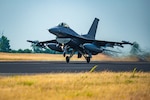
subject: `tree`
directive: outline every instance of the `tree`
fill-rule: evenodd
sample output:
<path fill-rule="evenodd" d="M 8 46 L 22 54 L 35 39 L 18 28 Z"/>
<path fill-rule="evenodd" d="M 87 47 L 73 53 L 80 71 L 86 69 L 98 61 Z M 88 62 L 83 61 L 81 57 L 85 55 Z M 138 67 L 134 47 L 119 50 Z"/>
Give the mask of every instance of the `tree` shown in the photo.
<path fill-rule="evenodd" d="M 9 40 L 7 38 L 7 36 L 6 38 L 3 34 L 0 39 L 0 51 L 3 52 L 9 52 L 11 50 L 10 47 Z"/>
<path fill-rule="evenodd" d="M 21 53 L 25 52 L 21 49 L 20 49 L 16 52 Z"/>
<path fill-rule="evenodd" d="M 32 53 L 32 50 L 28 49 L 24 49 L 24 53 Z"/>
<path fill-rule="evenodd" d="M 42 52 L 44 53 L 55 54 L 56 51 L 50 49 L 48 48 L 44 48 L 46 49 Z"/>
<path fill-rule="evenodd" d="M 32 50 L 28 49 L 23 49 L 25 50 L 21 49 L 17 49 L 19 50 L 11 50 L 10 53 L 32 53 Z"/>

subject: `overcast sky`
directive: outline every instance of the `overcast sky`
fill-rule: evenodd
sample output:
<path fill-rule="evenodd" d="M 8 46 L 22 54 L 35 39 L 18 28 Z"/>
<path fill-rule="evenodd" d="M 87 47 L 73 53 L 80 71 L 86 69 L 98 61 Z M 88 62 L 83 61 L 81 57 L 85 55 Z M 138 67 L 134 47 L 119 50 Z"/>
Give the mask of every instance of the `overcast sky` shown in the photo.
<path fill-rule="evenodd" d="M 132 42 L 136 41 L 140 44 L 143 49 L 150 49 L 150 0 L 0 0 L 0 34 L 3 30 L 5 36 L 7 36 L 10 41 L 11 48 L 16 50 L 20 48 L 22 49 L 29 48 L 31 44 L 26 42 L 27 39 L 34 40 L 39 40 L 41 41 L 55 39 L 55 36 L 50 33 L 46 30 L 57 25 L 61 22 L 65 22 L 75 31 L 80 34 L 86 34 L 88 31 L 95 17 L 100 19 L 98 28 L 97 30 L 96 39 L 101 40 L 114 41 L 118 41 L 126 40 Z"/>

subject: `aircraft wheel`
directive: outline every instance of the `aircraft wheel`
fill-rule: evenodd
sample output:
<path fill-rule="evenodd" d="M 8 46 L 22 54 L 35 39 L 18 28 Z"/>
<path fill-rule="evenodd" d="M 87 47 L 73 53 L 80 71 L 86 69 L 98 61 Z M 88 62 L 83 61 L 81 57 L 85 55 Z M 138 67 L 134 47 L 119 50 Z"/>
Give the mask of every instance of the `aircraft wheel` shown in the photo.
<path fill-rule="evenodd" d="M 86 60 L 88 64 L 90 61 L 90 57 L 87 57 Z"/>
<path fill-rule="evenodd" d="M 68 55 L 66 58 L 66 62 L 69 63 L 70 59 Z"/>

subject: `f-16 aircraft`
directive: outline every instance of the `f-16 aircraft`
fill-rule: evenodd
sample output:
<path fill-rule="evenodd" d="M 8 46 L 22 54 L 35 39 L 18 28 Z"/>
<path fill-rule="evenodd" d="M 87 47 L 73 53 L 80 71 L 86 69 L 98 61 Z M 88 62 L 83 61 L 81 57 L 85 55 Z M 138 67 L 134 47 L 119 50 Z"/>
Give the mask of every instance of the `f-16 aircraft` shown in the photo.
<path fill-rule="evenodd" d="M 56 35 L 56 39 L 52 40 L 38 42 L 36 41 L 27 40 L 27 42 L 30 42 L 36 45 L 37 46 L 44 48 L 44 47 L 48 47 L 53 50 L 57 51 L 62 52 L 64 57 L 66 57 L 66 61 L 68 64 L 72 56 L 76 53 L 78 56 L 76 57 L 81 58 L 82 56 L 86 59 L 87 63 L 89 63 L 91 58 L 92 58 L 92 55 L 96 55 L 105 51 L 110 51 L 110 52 L 112 51 L 105 48 L 107 47 L 111 47 L 118 46 L 123 48 L 124 46 L 122 45 L 126 44 L 133 45 L 132 43 L 126 41 L 118 42 L 107 41 L 99 40 L 95 40 L 95 37 L 99 20 L 98 18 L 95 18 L 87 34 L 83 35 L 80 35 L 78 34 L 73 30 L 65 23 L 61 23 L 57 26 L 49 29 L 48 31 L 53 34 Z M 66 56 L 66 54 L 68 55 L 69 53 L 69 56 Z"/>

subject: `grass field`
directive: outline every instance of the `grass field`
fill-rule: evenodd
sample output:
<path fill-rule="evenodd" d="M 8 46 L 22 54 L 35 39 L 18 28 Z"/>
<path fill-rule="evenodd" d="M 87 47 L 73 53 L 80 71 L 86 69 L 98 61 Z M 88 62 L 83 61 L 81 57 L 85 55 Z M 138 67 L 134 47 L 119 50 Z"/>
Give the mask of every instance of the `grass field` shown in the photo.
<path fill-rule="evenodd" d="M 150 96 L 150 74 L 148 73 L 136 72 L 120 72 L 116 73 L 112 72 L 104 72 L 92 73 L 88 72 L 86 73 L 62 73 L 48 74 L 28 75 L 4 76 L 0 76 L 0 100 L 149 100 Z"/>
<path fill-rule="evenodd" d="M 46 74 L 24 75 L 13 75 L 7 76 L 1 75 L 0 78 L 0 100 L 149 100 L 150 96 L 150 73 L 140 72 L 136 72 L 136 70 L 132 71 L 134 72 L 117 72 L 119 73 L 111 72 L 101 72 L 71 73 L 52 73 Z M 10 53 L 0 53 L 0 61 L 55 61 L 65 61 L 65 59 L 62 55 L 40 54 L 22 54 L 14 53 L 16 54 Z M 123 58 L 112 58 L 102 54 L 100 54 L 96 56 L 93 56 L 92 60 L 99 61 L 138 61 L 138 59 L 133 57 L 133 58 L 129 57 Z M 75 61 L 83 61 L 84 59 L 85 58 L 80 59 L 76 59 L 76 55 L 70 60 Z"/>
<path fill-rule="evenodd" d="M 0 53 L 0 61 L 65 61 L 65 59 L 62 54 L 29 54 L 21 53 L 23 54 L 17 53 Z M 100 54 L 93 56 L 94 57 L 90 60 L 95 61 L 138 61 L 139 59 L 135 57 L 123 57 L 117 58 L 111 57 L 103 54 Z M 78 60 L 77 55 L 74 55 L 71 59 L 71 61 L 85 61 L 84 57 L 83 57 L 79 59 Z M 150 61 L 150 58 L 148 58 L 147 61 Z"/>

